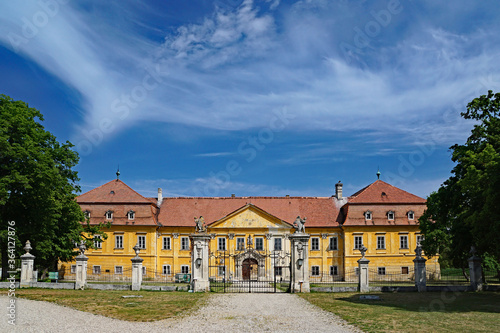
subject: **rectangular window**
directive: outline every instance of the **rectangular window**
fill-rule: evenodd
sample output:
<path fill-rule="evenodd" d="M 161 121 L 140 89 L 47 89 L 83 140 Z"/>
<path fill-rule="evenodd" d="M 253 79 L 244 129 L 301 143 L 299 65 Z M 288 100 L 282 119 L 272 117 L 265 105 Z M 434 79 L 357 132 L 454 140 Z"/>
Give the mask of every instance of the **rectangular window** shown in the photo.
<path fill-rule="evenodd" d="M 115 274 L 123 274 L 123 266 L 115 266 Z"/>
<path fill-rule="evenodd" d="M 281 238 L 274 238 L 274 250 L 277 251 L 281 251 L 282 249 L 282 242 Z"/>
<path fill-rule="evenodd" d="M 385 236 L 377 236 L 377 249 L 385 249 Z"/>
<path fill-rule="evenodd" d="M 330 275 L 338 275 L 338 266 L 330 266 Z"/>
<path fill-rule="evenodd" d="M 408 249 L 408 236 L 406 235 L 400 235 L 400 248 L 403 249 Z"/>
<path fill-rule="evenodd" d="M 171 266 L 169 265 L 163 265 L 162 270 L 163 274 L 166 275 L 170 275 L 171 273 Z"/>
<path fill-rule="evenodd" d="M 361 236 L 354 236 L 354 249 L 360 249 L 362 247 L 363 243 L 363 237 Z"/>
<path fill-rule="evenodd" d="M 319 270 L 319 266 L 312 266 L 311 269 L 311 275 L 314 276 L 318 276 L 320 275 Z"/>
<path fill-rule="evenodd" d="M 319 238 L 311 238 L 311 250 L 314 251 L 318 251 L 319 249 Z"/>
<path fill-rule="evenodd" d="M 93 269 L 92 271 L 94 275 L 98 275 L 101 274 L 101 266 L 97 265 L 95 265 L 94 264 Z"/>
<path fill-rule="evenodd" d="M 416 235 L 416 241 L 418 245 L 418 243 L 422 244 L 422 242 L 424 239 L 423 235 Z"/>
<path fill-rule="evenodd" d="M 243 250 L 245 247 L 245 238 L 244 238 L 240 237 L 242 238 L 237 238 L 237 249 L 239 250 Z"/>
<path fill-rule="evenodd" d="M 282 267 L 275 267 L 275 275 L 280 276 L 284 275 L 282 273 Z"/>
<path fill-rule="evenodd" d="M 262 251 L 264 249 L 263 242 L 263 238 L 256 238 L 255 241 L 255 249 L 259 251 Z"/>
<path fill-rule="evenodd" d="M 225 266 L 219 266 L 218 269 L 218 275 L 221 276 L 225 276 Z"/>
<path fill-rule="evenodd" d="M 142 249 L 146 249 L 146 236 L 144 235 L 138 235 L 137 238 L 137 243 L 139 248 Z"/>
<path fill-rule="evenodd" d="M 128 219 L 130 220 L 134 220 L 135 218 L 135 213 L 134 211 L 130 211 L 126 214 L 128 215 Z"/>
<path fill-rule="evenodd" d="M 182 265 L 181 268 L 181 273 L 184 274 L 188 274 L 189 272 L 189 266 L 187 265 Z"/>
<path fill-rule="evenodd" d="M 163 237 L 163 249 L 166 250 L 170 250 L 171 248 L 171 238 L 169 237 Z"/>
<path fill-rule="evenodd" d="M 123 235 L 116 235 L 115 238 L 115 248 L 118 249 L 123 249 Z"/>
<path fill-rule="evenodd" d="M 409 212 L 408 213 L 408 219 L 410 220 L 414 220 L 414 213 L 415 212 L 411 211 Z"/>
<path fill-rule="evenodd" d="M 409 267 L 401 267 L 401 274 L 405 275 L 409 274 Z"/>
<path fill-rule="evenodd" d="M 107 220 L 111 220 L 113 216 L 113 213 L 111 211 L 107 211 L 105 215 Z"/>
<path fill-rule="evenodd" d="M 70 273 L 72 274 L 76 274 L 76 265 L 71 265 L 70 269 Z"/>
<path fill-rule="evenodd" d="M 378 275 L 386 275 L 386 268 L 384 267 L 378 267 Z"/>
<path fill-rule="evenodd" d="M 218 238 L 218 250 L 221 251 L 225 251 L 226 249 L 226 239 L 224 238 Z"/>
<path fill-rule="evenodd" d="M 101 249 L 102 247 L 102 240 L 101 235 L 95 235 L 94 238 L 94 247 L 97 249 Z"/>
<path fill-rule="evenodd" d="M 181 250 L 189 250 L 189 238 L 187 237 L 181 237 Z"/>
<path fill-rule="evenodd" d="M 329 250 L 338 250 L 338 238 L 336 237 L 331 237 L 329 241 Z"/>
<path fill-rule="evenodd" d="M 393 211 L 389 211 L 387 214 L 388 218 L 388 220 L 394 220 L 394 213 Z"/>

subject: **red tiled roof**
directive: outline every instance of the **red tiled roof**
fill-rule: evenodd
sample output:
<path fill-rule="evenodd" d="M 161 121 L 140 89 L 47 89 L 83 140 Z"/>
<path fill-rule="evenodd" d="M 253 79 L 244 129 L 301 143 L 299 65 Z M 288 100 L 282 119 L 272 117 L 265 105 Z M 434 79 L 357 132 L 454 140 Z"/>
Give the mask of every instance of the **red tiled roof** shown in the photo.
<path fill-rule="evenodd" d="M 163 226 L 194 226 L 194 217 L 203 216 L 206 223 L 211 224 L 232 213 L 248 204 L 251 204 L 288 223 L 292 224 L 298 216 L 307 217 L 306 227 L 330 227 L 339 225 L 337 219 L 339 215 L 339 210 L 336 206 L 336 198 L 332 197 L 221 197 L 201 197 L 195 198 L 181 197 L 179 198 L 164 198 L 161 208 L 158 220 Z"/>
<path fill-rule="evenodd" d="M 348 198 L 348 204 L 399 204 L 420 203 L 424 203 L 427 201 L 422 198 L 400 189 L 385 182 L 380 180 L 378 180 L 357 192 Z"/>
<path fill-rule="evenodd" d="M 152 204 L 152 202 L 135 191 L 122 181 L 117 179 L 118 180 L 113 180 L 103 185 L 81 195 L 76 198 L 78 203 L 118 203 L 141 204 Z"/>

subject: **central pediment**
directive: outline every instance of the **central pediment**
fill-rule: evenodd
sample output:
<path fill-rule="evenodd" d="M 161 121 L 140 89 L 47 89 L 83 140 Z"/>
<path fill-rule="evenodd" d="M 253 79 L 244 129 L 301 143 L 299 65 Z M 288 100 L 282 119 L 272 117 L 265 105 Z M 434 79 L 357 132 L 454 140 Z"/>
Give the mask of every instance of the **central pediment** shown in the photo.
<path fill-rule="evenodd" d="M 212 223 L 209 227 L 211 229 L 226 228 L 230 229 L 235 228 L 254 228 L 277 229 L 289 229 L 293 226 L 286 222 L 252 204 L 248 204 L 244 206 L 226 216 Z"/>

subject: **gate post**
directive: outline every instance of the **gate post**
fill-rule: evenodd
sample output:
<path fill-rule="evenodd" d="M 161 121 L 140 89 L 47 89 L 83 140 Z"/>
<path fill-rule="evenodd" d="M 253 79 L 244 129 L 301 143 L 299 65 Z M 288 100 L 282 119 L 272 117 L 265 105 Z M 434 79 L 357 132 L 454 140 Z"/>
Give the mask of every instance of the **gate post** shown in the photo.
<path fill-rule="evenodd" d="M 132 263 L 132 285 L 131 289 L 134 291 L 138 291 L 141 289 L 142 279 L 142 264 L 144 259 L 140 258 L 139 255 L 140 249 L 138 244 L 136 244 L 133 248 L 136 254 L 136 256 L 135 257 L 131 259 Z"/>
<path fill-rule="evenodd" d="M 470 253 L 472 256 L 468 259 L 469 265 L 470 277 L 470 281 L 471 287 L 473 291 L 480 291 L 483 289 L 482 280 L 481 258 L 477 256 L 476 255 L 476 251 L 475 247 L 471 247 Z"/>
<path fill-rule="evenodd" d="M 84 255 L 84 253 L 86 249 L 85 245 L 82 241 L 79 247 L 80 253 L 75 259 L 76 261 L 76 274 L 75 289 L 84 289 L 86 284 L 87 278 L 87 265 L 88 257 Z"/>
<path fill-rule="evenodd" d="M 309 234 L 297 232 L 289 236 L 291 243 L 291 284 L 290 288 L 292 293 L 299 292 L 310 292 L 309 274 L 308 253 L 308 244 L 310 236 Z"/>
<path fill-rule="evenodd" d="M 422 249 L 420 243 L 417 243 L 417 246 L 415 250 L 416 256 L 416 258 L 412 261 L 414 262 L 415 280 L 415 285 L 417 289 L 418 292 L 425 292 L 426 290 L 426 259 L 422 257 Z"/>
<path fill-rule="evenodd" d="M 24 249 L 27 253 L 21 256 L 22 265 L 21 268 L 21 274 L 20 287 L 29 287 L 31 282 L 36 282 L 36 280 L 33 275 L 33 271 L 34 263 L 35 256 L 29 253 L 29 252 L 32 248 L 30 244 L 29 240 L 27 240 Z"/>
<path fill-rule="evenodd" d="M 191 289 L 195 292 L 205 292 L 210 291 L 209 274 L 209 242 L 211 238 L 209 234 L 204 232 L 197 234 L 191 234 L 190 238 L 192 246 L 191 256 L 191 260 L 192 270 Z"/>
<path fill-rule="evenodd" d="M 360 249 L 362 256 L 362 258 L 357 261 L 358 263 L 359 274 L 358 279 L 358 286 L 359 292 L 369 292 L 369 274 L 368 265 L 370 261 L 366 258 L 365 257 L 365 253 L 368 249 L 362 244 Z"/>

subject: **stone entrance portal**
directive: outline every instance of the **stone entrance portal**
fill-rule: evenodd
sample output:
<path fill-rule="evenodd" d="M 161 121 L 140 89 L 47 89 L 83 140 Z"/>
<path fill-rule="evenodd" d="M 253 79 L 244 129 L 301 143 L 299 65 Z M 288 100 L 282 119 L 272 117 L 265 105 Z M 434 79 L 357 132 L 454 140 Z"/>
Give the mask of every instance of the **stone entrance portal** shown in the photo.
<path fill-rule="evenodd" d="M 252 258 L 248 258 L 244 260 L 243 259 L 242 268 L 242 276 L 243 280 L 254 280 L 254 281 L 258 279 L 258 269 L 259 269 L 257 260 L 256 260 Z"/>

